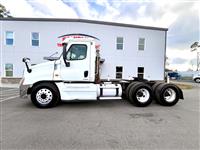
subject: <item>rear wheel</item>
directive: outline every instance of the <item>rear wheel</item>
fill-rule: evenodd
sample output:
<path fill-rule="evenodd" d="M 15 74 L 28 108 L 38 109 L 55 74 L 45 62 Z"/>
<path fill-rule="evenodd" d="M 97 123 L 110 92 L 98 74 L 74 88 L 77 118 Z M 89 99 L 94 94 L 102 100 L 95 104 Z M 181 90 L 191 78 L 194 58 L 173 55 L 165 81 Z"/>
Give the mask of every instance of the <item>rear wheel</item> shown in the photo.
<path fill-rule="evenodd" d="M 153 93 L 153 97 L 157 103 L 160 103 L 157 99 L 155 95 L 156 95 L 156 91 L 157 87 L 161 84 L 164 84 L 161 82 L 156 82 L 152 87 Z"/>
<path fill-rule="evenodd" d="M 126 89 L 125 94 L 128 101 L 129 99 L 129 92 L 131 87 L 137 83 L 140 83 L 138 82 L 133 82 L 131 83 L 130 83 Z"/>
<path fill-rule="evenodd" d="M 200 78 L 196 78 L 194 81 L 197 83 L 200 83 Z"/>
<path fill-rule="evenodd" d="M 129 101 L 133 104 L 140 107 L 144 107 L 149 105 L 150 103 L 151 105 L 152 99 L 152 90 L 150 86 L 146 84 L 141 82 L 142 83 L 137 83 L 132 86 L 129 91 Z"/>
<path fill-rule="evenodd" d="M 39 108 L 47 108 L 55 106 L 60 100 L 59 94 L 57 89 L 54 84 L 50 83 L 42 83 L 33 87 L 31 94 L 31 99 L 34 105 Z"/>
<path fill-rule="evenodd" d="M 176 85 L 172 84 L 162 83 L 164 84 L 160 84 L 157 88 L 155 92 L 155 96 L 157 100 L 158 100 L 161 105 L 168 106 L 172 106 L 176 104 L 179 100 L 179 94 L 178 87 Z"/>

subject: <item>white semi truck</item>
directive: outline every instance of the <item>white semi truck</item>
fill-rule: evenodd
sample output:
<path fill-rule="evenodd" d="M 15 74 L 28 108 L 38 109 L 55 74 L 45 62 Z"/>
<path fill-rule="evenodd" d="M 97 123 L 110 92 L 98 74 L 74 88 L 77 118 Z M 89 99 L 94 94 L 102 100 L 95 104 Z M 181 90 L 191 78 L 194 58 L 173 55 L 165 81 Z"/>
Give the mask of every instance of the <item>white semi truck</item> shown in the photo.
<path fill-rule="evenodd" d="M 148 106 L 152 101 L 153 99 L 160 104 L 166 106 L 173 106 L 181 99 L 183 99 L 183 94 L 180 88 L 173 84 L 163 82 L 149 81 L 141 78 L 119 79 L 101 79 L 101 69 L 102 63 L 105 63 L 110 60 L 105 60 L 100 57 L 100 47 L 98 44 L 96 37 L 84 34 L 69 34 L 59 37 L 63 40 L 60 44 L 63 49 L 62 55 L 58 58 L 49 57 L 47 62 L 32 66 L 28 66 L 29 58 L 22 58 L 26 66 L 23 77 L 20 84 L 20 96 L 25 97 L 29 96 L 34 105 L 40 108 L 47 108 L 55 106 L 62 100 L 65 101 L 100 100 L 119 99 L 127 99 L 130 103 L 140 107 Z"/>

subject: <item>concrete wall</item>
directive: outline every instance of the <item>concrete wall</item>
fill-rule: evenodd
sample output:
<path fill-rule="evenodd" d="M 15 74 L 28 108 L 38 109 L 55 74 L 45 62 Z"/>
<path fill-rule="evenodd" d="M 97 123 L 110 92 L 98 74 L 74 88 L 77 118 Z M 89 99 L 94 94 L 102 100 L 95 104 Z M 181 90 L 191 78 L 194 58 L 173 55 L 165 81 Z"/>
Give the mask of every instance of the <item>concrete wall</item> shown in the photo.
<path fill-rule="evenodd" d="M 19 84 L 21 79 L 22 78 L 10 77 L 4 77 L 0 78 L 0 83 L 7 84 L 7 83 L 12 84 Z"/>
<path fill-rule="evenodd" d="M 14 64 L 14 77 L 21 77 L 23 73 L 24 65 L 22 62 L 22 57 L 27 57 L 31 58 L 31 63 L 34 64 L 40 63 L 44 61 L 43 58 L 45 56 L 49 56 L 55 52 L 59 52 L 59 55 L 63 50 L 56 46 L 59 41 L 57 37 L 64 34 L 75 33 L 83 33 L 95 36 L 100 39 L 101 49 L 101 57 L 105 58 L 105 61 L 102 67 L 102 78 L 107 78 L 108 76 L 111 78 L 115 78 L 116 66 L 123 66 L 123 78 L 128 78 L 133 76 L 137 76 L 137 67 L 144 67 L 144 77 L 153 80 L 164 80 L 164 70 L 165 48 L 165 37 L 166 31 L 162 31 L 150 29 L 127 27 L 122 27 L 118 26 L 97 24 L 78 22 L 59 22 L 51 21 L 53 22 L 37 21 L 7 21 L 3 20 L 5 21 L 0 21 L 1 29 L 0 39 L 1 41 L 1 63 L 0 75 L 4 77 L 5 75 L 5 64 L 10 63 Z M 31 32 L 40 32 L 40 47 L 35 47 L 31 46 Z M 5 44 L 5 31 L 14 31 L 14 46 L 9 46 Z M 124 37 L 124 50 L 116 50 L 116 37 Z M 138 38 L 145 38 L 145 51 L 138 51 Z"/>

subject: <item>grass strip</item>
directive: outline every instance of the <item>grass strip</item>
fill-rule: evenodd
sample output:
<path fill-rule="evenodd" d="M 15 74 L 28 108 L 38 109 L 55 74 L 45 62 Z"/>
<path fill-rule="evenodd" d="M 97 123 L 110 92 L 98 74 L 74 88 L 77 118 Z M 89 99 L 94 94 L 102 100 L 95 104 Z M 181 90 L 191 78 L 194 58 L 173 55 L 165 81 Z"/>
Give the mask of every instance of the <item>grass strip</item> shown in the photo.
<path fill-rule="evenodd" d="M 184 89 L 192 89 L 194 87 L 191 85 L 180 83 L 173 83 L 176 84 L 179 88 Z"/>

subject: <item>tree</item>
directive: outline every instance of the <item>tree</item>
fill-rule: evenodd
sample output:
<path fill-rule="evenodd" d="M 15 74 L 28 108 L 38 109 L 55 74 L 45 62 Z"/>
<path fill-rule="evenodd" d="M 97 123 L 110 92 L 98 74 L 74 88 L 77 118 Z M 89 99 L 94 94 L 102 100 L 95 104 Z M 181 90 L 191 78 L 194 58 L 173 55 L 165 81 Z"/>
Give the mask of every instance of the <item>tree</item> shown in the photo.
<path fill-rule="evenodd" d="M 1 3 L 0 5 L 0 18 L 11 17 L 10 12 L 6 10 L 5 5 L 4 7 Z"/>
<path fill-rule="evenodd" d="M 199 48 L 197 47 L 200 47 L 199 42 L 195 42 L 190 46 L 191 50 L 191 51 L 195 51 Z"/>

